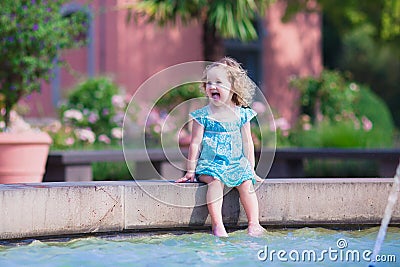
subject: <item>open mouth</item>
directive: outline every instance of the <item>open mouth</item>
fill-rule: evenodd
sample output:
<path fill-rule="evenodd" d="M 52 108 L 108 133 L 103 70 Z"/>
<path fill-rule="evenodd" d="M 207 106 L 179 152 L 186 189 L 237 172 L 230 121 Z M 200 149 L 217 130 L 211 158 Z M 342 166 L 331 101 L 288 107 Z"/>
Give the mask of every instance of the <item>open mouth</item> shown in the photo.
<path fill-rule="evenodd" d="M 217 100 L 221 99 L 220 98 L 220 94 L 217 92 L 212 92 L 211 95 L 212 99 Z"/>

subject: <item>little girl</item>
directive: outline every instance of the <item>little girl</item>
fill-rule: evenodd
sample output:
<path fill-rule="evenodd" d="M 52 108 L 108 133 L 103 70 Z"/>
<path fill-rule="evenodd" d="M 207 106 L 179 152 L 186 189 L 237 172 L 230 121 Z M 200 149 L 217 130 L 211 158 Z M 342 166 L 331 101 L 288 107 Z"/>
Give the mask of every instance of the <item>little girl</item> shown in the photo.
<path fill-rule="evenodd" d="M 228 236 L 223 224 L 222 215 L 223 190 L 225 185 L 229 187 L 236 187 L 239 192 L 241 202 L 245 210 L 248 220 L 248 233 L 254 236 L 261 235 L 265 230 L 259 223 L 258 202 L 253 185 L 262 179 L 255 174 L 254 168 L 255 164 L 254 147 L 251 135 L 250 120 L 256 115 L 255 111 L 249 108 L 256 86 L 249 78 L 239 63 L 232 59 L 226 57 L 208 66 L 203 74 L 203 87 L 209 100 L 209 105 L 189 113 L 193 119 L 192 130 L 192 138 L 189 150 L 186 175 L 175 182 L 192 182 L 196 179 L 208 185 L 207 196 L 207 205 L 211 217 L 212 231 L 214 235 L 222 237 Z"/>

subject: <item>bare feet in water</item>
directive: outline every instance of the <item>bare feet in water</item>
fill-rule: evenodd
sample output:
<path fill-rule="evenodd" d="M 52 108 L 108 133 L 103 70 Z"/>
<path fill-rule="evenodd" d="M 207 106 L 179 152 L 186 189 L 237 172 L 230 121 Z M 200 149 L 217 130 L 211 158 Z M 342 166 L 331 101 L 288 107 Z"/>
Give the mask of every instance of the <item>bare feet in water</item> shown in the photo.
<path fill-rule="evenodd" d="M 222 225 L 217 225 L 213 227 L 212 231 L 213 235 L 217 236 L 218 237 L 228 237 L 228 235 L 226 231 L 224 226 Z"/>
<path fill-rule="evenodd" d="M 248 234 L 251 236 L 255 237 L 259 237 L 265 234 L 266 234 L 267 231 L 259 224 L 249 224 L 248 227 Z"/>

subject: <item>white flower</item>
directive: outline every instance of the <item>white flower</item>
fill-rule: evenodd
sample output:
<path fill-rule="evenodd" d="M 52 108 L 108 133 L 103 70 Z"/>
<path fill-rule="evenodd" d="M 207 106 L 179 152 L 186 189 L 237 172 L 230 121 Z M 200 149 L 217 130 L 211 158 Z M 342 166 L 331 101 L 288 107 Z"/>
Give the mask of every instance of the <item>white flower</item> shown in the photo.
<path fill-rule="evenodd" d="M 349 88 L 351 89 L 349 90 L 355 91 L 359 91 L 359 89 L 358 85 L 354 83 L 350 83 Z"/>
<path fill-rule="evenodd" d="M 152 109 L 148 115 L 146 122 L 146 126 L 149 126 L 157 124 L 161 124 L 161 119 L 160 115 L 158 111 L 154 109 Z"/>
<path fill-rule="evenodd" d="M 110 144 L 111 142 L 110 138 L 106 135 L 105 134 L 101 134 L 98 138 L 99 141 L 104 143 L 106 144 Z"/>
<path fill-rule="evenodd" d="M 68 146 L 70 146 L 74 144 L 75 142 L 74 138 L 70 137 L 69 137 L 65 140 L 65 144 Z"/>
<path fill-rule="evenodd" d="M 111 134 L 113 138 L 120 139 L 122 139 L 122 128 L 116 127 L 117 128 L 113 128 L 111 131 Z"/>
<path fill-rule="evenodd" d="M 274 127 L 276 127 L 272 130 L 281 129 L 283 131 L 287 131 L 291 129 L 289 122 L 284 118 L 279 118 L 275 120 L 275 124 Z"/>
<path fill-rule="evenodd" d="M 304 123 L 302 127 L 304 131 L 308 131 L 311 130 L 312 126 L 310 123 L 305 123 L 305 125 Z"/>
<path fill-rule="evenodd" d="M 92 124 L 93 124 L 98 121 L 99 117 L 97 114 L 98 113 L 91 112 L 88 117 L 88 121 Z"/>
<path fill-rule="evenodd" d="M 73 109 L 69 109 L 71 110 L 66 110 L 64 113 L 64 118 L 70 119 L 74 119 L 78 121 L 82 121 L 83 117 L 83 115 L 79 110 Z"/>
<path fill-rule="evenodd" d="M 368 131 L 367 132 L 371 130 L 373 128 L 373 124 L 367 117 L 363 116 L 361 120 L 362 120 L 362 123 L 364 131 Z"/>
<path fill-rule="evenodd" d="M 252 106 L 252 107 L 254 110 L 255 111 L 259 114 L 261 114 L 265 112 L 266 110 L 266 106 L 262 103 L 258 101 L 255 101 Z"/>
<path fill-rule="evenodd" d="M 57 133 L 62 127 L 62 125 L 60 121 L 56 120 L 54 121 L 50 124 L 47 127 L 48 130 L 53 133 Z"/>
<path fill-rule="evenodd" d="M 10 132 L 24 132 L 32 130 L 29 124 L 30 123 L 25 122 L 25 120 L 14 111 L 11 111 L 10 116 Z"/>
<path fill-rule="evenodd" d="M 159 125 L 155 125 L 153 129 L 155 131 L 153 132 L 160 133 L 161 131 L 161 126 Z"/>
<path fill-rule="evenodd" d="M 116 107 L 121 109 L 125 108 L 125 104 L 124 97 L 120 95 L 114 95 L 112 98 L 112 104 Z"/>
<path fill-rule="evenodd" d="M 88 143 L 92 144 L 94 143 L 96 138 L 95 133 L 88 129 L 76 129 L 75 132 L 76 135 L 80 140 L 90 142 Z"/>
<path fill-rule="evenodd" d="M 124 115 L 126 115 L 122 112 L 118 112 L 117 114 L 113 116 L 112 121 L 117 124 L 121 126 L 122 126 L 123 121 L 124 119 Z"/>
<path fill-rule="evenodd" d="M 304 114 L 301 116 L 301 120 L 306 123 L 310 122 L 311 120 L 310 116 L 306 114 Z"/>

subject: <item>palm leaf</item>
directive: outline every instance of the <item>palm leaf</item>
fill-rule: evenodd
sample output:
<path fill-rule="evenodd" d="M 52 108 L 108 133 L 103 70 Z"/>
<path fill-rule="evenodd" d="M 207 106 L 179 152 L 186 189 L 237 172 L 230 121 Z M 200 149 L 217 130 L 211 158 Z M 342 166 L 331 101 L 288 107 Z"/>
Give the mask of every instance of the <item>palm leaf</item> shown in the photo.
<path fill-rule="evenodd" d="M 128 10 L 128 20 L 135 19 L 142 17 L 149 22 L 155 22 L 162 26 L 168 23 L 175 24 L 178 20 L 186 24 L 193 20 L 200 20 L 214 27 L 222 38 L 237 38 L 243 41 L 249 41 L 257 38 L 257 32 L 252 22 L 259 16 L 263 15 L 265 11 L 275 0 L 143 0 L 127 5 L 120 7 Z"/>

